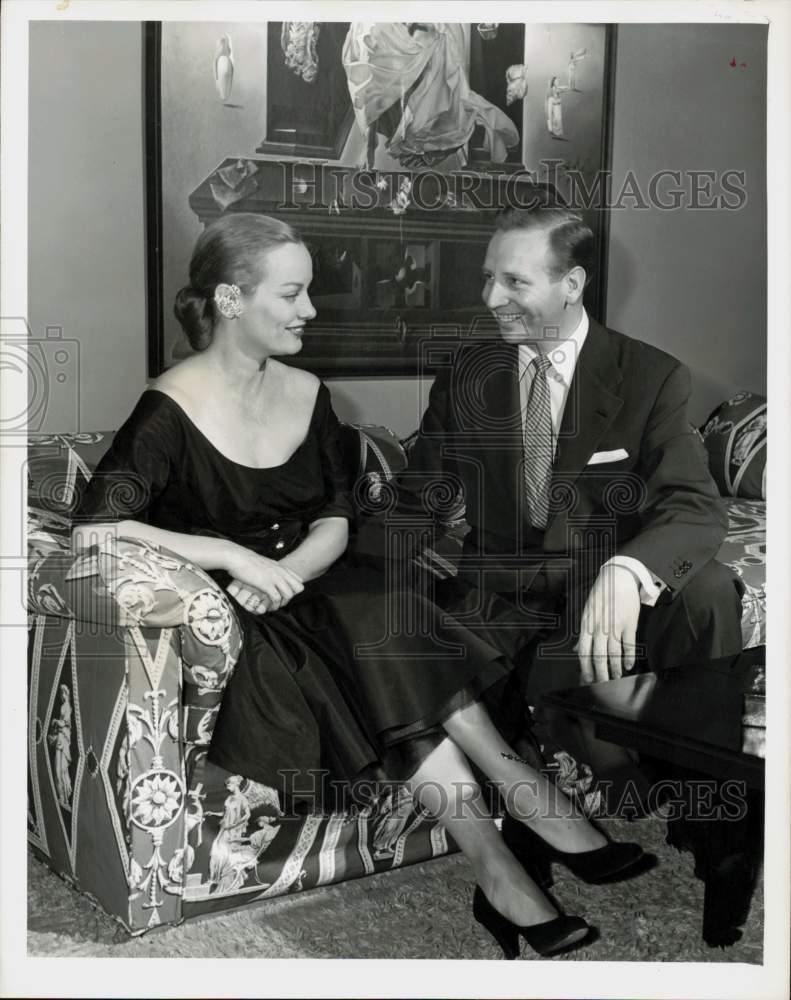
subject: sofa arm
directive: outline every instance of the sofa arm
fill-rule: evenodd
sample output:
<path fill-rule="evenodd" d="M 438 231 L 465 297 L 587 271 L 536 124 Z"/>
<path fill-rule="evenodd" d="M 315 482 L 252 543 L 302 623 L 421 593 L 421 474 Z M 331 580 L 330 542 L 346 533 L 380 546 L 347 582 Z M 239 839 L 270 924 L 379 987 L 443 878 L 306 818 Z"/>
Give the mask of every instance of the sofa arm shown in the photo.
<path fill-rule="evenodd" d="M 120 537 L 100 547 L 96 556 L 98 572 L 107 592 L 112 595 L 121 613 L 142 627 L 178 628 L 181 642 L 183 723 L 182 738 L 188 743 L 207 745 L 210 741 L 225 686 L 238 659 L 241 648 L 241 632 L 238 619 L 226 594 L 206 572 L 168 549 L 138 540 Z"/>
<path fill-rule="evenodd" d="M 114 627 L 138 626 L 156 628 L 176 627 L 188 623 L 202 628 L 206 636 L 214 636 L 234 615 L 221 589 L 206 572 L 170 550 L 138 539 L 117 536 L 77 552 L 61 549 L 44 553 L 34 550 L 29 554 L 28 607 L 29 612 L 79 620 L 100 625 L 108 624 L 105 612 L 114 611 L 111 621 Z M 222 605 L 195 599 L 206 591 L 211 591 L 222 597 Z"/>
<path fill-rule="evenodd" d="M 226 594 L 205 571 L 165 548 L 128 537 L 111 537 L 105 542 L 82 551 L 77 557 L 68 552 L 53 552 L 31 563 L 28 581 L 28 610 L 34 613 L 73 619 L 107 630 L 143 628 L 179 630 L 182 669 L 183 739 L 189 743 L 208 744 L 225 687 L 241 651 L 241 632 L 238 619 Z"/>
<path fill-rule="evenodd" d="M 209 743 L 225 687 L 241 651 L 241 631 L 231 600 L 206 573 L 177 554 L 139 540 L 121 537 L 79 553 L 33 549 L 29 569 L 29 611 L 35 615 L 30 651 L 31 689 L 36 708 L 31 714 L 34 801 L 45 803 L 39 825 L 47 834 L 38 844 L 50 863 L 98 899 L 134 933 L 181 919 L 192 798 L 188 784 L 191 750 Z M 87 765 L 69 773 L 71 782 L 52 774 L 52 743 L 45 736 L 66 701 L 79 745 L 76 756 Z M 80 850 L 75 853 L 65 832 L 79 829 Z M 69 805 L 68 826 L 60 819 L 64 801 Z"/>

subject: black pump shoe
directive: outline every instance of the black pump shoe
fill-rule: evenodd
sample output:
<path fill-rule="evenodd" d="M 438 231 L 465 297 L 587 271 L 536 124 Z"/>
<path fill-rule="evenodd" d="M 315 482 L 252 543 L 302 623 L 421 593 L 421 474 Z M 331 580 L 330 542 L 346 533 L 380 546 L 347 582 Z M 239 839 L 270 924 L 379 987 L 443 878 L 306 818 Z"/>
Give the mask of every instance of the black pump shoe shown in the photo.
<path fill-rule="evenodd" d="M 594 931 L 581 917 L 560 915 L 554 919 L 534 925 L 522 926 L 515 925 L 496 910 L 480 888 L 476 886 L 473 898 L 473 916 L 495 939 L 502 949 L 506 959 L 515 961 L 520 955 L 519 938 L 520 934 L 538 955 L 545 957 L 569 951 L 580 946 L 587 940 L 593 940 Z"/>
<path fill-rule="evenodd" d="M 584 852 L 573 853 L 565 852 L 553 847 L 528 827 L 507 814 L 503 821 L 502 832 L 505 843 L 535 881 L 544 889 L 552 883 L 550 862 L 555 861 L 560 862 L 576 877 L 589 884 L 597 884 L 620 881 L 634 877 L 654 867 L 657 861 L 656 856 L 645 852 L 638 843 L 609 841 L 600 848 Z"/>

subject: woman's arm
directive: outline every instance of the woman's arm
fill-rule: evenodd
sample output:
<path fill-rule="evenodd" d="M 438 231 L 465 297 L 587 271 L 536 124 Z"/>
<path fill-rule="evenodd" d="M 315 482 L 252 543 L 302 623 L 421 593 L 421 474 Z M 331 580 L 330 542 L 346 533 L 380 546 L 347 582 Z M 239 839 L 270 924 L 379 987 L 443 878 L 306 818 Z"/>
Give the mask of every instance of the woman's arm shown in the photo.
<path fill-rule="evenodd" d="M 112 537 L 130 537 L 165 547 L 206 570 L 225 570 L 230 572 L 229 565 L 240 546 L 226 539 L 189 534 L 161 529 L 143 522 L 131 520 L 109 523 L 87 523 L 75 526 L 72 533 L 72 540 L 77 548 L 84 548 Z"/>
<path fill-rule="evenodd" d="M 80 548 L 118 536 L 130 537 L 168 548 L 205 570 L 224 570 L 236 579 L 264 593 L 273 608 L 281 606 L 305 588 L 297 571 L 282 562 L 269 559 L 226 539 L 169 531 L 139 521 L 127 520 L 113 523 L 81 524 L 73 529 L 72 538 L 76 547 Z"/>
<path fill-rule="evenodd" d="M 280 560 L 279 565 L 287 567 L 292 570 L 304 581 L 311 580 L 321 576 L 345 552 L 348 542 L 348 520 L 343 517 L 328 517 L 319 519 L 311 524 L 306 537 L 299 546 Z"/>

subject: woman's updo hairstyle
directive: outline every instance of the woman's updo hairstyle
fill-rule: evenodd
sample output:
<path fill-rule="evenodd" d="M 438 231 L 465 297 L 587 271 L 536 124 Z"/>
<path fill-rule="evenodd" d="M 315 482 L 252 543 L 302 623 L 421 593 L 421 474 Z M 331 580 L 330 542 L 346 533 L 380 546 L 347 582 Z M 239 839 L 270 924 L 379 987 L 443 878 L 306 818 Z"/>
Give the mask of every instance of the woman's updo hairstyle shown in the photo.
<path fill-rule="evenodd" d="M 218 284 L 236 284 L 246 296 L 253 292 L 264 277 L 264 255 L 277 247 L 290 243 L 299 244 L 303 242 L 297 232 L 287 223 L 269 216 L 250 213 L 231 213 L 220 218 L 208 226 L 197 240 L 190 263 L 188 284 L 176 294 L 174 312 L 194 351 L 205 350 L 211 342 L 217 318 L 217 310 L 214 300 L 215 290 Z"/>

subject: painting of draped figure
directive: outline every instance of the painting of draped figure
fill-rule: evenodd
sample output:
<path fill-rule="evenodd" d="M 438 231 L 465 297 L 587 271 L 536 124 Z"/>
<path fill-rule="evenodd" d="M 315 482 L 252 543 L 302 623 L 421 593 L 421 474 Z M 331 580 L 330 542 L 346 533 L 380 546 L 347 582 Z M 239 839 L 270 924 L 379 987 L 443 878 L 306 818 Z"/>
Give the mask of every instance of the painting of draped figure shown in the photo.
<path fill-rule="evenodd" d="M 524 25 L 492 26 L 488 32 L 470 24 L 385 22 L 274 22 L 269 25 L 267 41 L 267 135 L 256 151 L 281 155 L 323 155 L 371 169 L 438 169 L 444 172 L 465 168 L 470 162 L 517 163 L 521 160 L 522 106 L 508 90 L 508 65 L 521 64 L 524 45 Z"/>
<path fill-rule="evenodd" d="M 468 164 L 467 146 L 477 128 L 482 130 L 489 160 L 502 164 L 520 144 L 520 128 L 505 111 L 470 87 L 468 64 L 471 25 L 455 23 L 410 24 L 390 22 L 351 24 L 340 56 L 346 73 L 355 120 L 366 141 L 366 167 L 377 168 L 377 154 L 383 143 L 385 152 L 402 166 L 415 170 L 441 166 L 447 169 L 461 169 Z M 507 89 L 503 76 L 503 97 Z"/>

